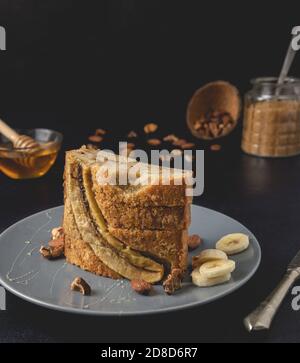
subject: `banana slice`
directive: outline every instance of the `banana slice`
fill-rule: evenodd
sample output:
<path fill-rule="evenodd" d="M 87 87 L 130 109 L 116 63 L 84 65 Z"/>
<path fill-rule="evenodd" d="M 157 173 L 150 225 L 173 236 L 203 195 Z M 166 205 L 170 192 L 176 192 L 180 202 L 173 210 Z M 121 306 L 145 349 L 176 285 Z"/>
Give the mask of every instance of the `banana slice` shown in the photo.
<path fill-rule="evenodd" d="M 216 245 L 216 248 L 224 252 L 228 255 L 232 255 L 237 254 L 246 250 L 249 246 L 249 236 L 246 235 L 241 233 L 233 233 L 235 234 L 230 234 L 225 236 L 218 241 Z"/>
<path fill-rule="evenodd" d="M 192 280 L 194 284 L 200 287 L 210 287 L 222 284 L 227 282 L 231 279 L 231 275 L 230 273 L 219 277 L 209 279 L 205 277 L 200 273 L 198 269 L 195 269 L 192 273 Z"/>
<path fill-rule="evenodd" d="M 217 260 L 213 261 L 207 262 L 200 267 L 199 271 L 202 276 L 208 279 L 221 277 L 225 275 L 227 275 L 231 273 L 235 270 L 236 265 L 234 261 L 230 260 L 224 261 L 226 260 Z"/>
<path fill-rule="evenodd" d="M 228 260 L 228 259 L 227 255 L 223 251 L 215 249 L 206 249 L 208 250 L 204 250 L 198 255 L 193 257 L 192 260 L 192 265 L 193 269 L 199 268 L 201 265 L 207 262 L 217 260 Z"/>

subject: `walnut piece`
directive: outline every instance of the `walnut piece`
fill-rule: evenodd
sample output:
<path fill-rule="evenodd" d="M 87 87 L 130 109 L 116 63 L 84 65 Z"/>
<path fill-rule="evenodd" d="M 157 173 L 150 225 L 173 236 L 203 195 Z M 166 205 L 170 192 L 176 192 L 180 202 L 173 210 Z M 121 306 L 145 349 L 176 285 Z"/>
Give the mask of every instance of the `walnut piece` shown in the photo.
<path fill-rule="evenodd" d="M 71 290 L 80 292 L 81 294 L 86 295 L 91 295 L 91 288 L 89 284 L 82 278 L 80 277 L 76 277 L 72 283 L 71 286 Z"/>
<path fill-rule="evenodd" d="M 63 257 L 64 253 L 64 246 L 62 245 L 60 246 L 48 246 L 50 247 L 42 246 L 40 249 L 40 254 L 45 258 L 49 260 L 54 260 Z"/>
<path fill-rule="evenodd" d="M 142 295 L 149 295 L 152 289 L 152 285 L 149 283 L 143 280 L 138 280 L 136 279 L 131 281 L 131 286 L 133 290 Z"/>

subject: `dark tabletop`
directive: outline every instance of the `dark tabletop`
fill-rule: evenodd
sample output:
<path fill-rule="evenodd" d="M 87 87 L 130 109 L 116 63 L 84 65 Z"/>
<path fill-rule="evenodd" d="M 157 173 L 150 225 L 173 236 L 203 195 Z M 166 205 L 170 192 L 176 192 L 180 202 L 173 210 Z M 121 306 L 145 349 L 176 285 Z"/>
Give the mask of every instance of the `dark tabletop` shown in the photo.
<path fill-rule="evenodd" d="M 63 150 L 52 170 L 44 178 L 28 181 L 13 181 L 0 174 L 0 231 L 32 213 L 62 204 L 63 151 L 83 144 L 96 127 L 108 128 L 109 132 L 104 146 L 116 147 L 116 143 L 132 128 L 140 132 L 146 122 L 153 121 L 159 124 L 159 137 L 172 132 L 196 142 L 199 149 L 205 149 L 205 192 L 194 203 L 223 212 L 243 223 L 256 235 L 261 244 L 263 255 L 261 267 L 249 283 L 233 294 L 208 305 L 184 311 L 147 317 L 129 318 L 96 318 L 82 317 L 51 311 L 29 304 L 7 293 L 7 312 L 0 312 L 0 342 L 59 342 L 64 341 L 127 342 L 177 342 L 230 341 L 295 342 L 300 340 L 300 313 L 291 309 L 292 296 L 288 295 L 270 331 L 248 335 L 241 321 L 277 284 L 290 260 L 300 248 L 300 157 L 274 160 L 251 157 L 240 152 L 241 125 L 222 142 L 221 152 L 211 152 L 208 144 L 194 140 L 189 134 L 185 125 L 185 114 L 188 100 L 196 89 L 207 82 L 218 79 L 225 79 L 237 85 L 242 95 L 249 87 L 249 80 L 254 77 L 278 74 L 290 37 L 291 28 L 299 21 L 294 2 L 282 4 L 272 4 L 272 16 L 269 5 L 264 9 L 262 1 L 245 5 L 245 2 L 144 0 L 100 0 L 87 2 L 67 0 L 37 1 L 5 0 L 0 3 L 0 22 L 7 30 L 7 51 L 0 54 L 0 115 L 15 127 L 46 127 L 61 131 L 65 135 Z M 292 73 L 297 74 L 296 64 Z"/>
<path fill-rule="evenodd" d="M 8 293 L 7 298 L 7 312 L 0 312 L 0 341 L 31 342 L 87 341 L 108 342 L 116 341 L 169 342 L 236 341 L 294 342 L 300 340 L 300 313 L 292 310 L 291 306 L 292 296 L 288 295 L 270 331 L 266 333 L 248 334 L 242 324 L 243 317 L 261 301 L 278 282 L 290 260 L 300 247 L 299 236 L 300 232 L 299 217 L 300 195 L 299 189 L 300 179 L 300 157 L 276 160 L 256 158 L 243 154 L 239 147 L 240 130 L 238 129 L 222 143 L 222 151 L 215 153 L 210 151 L 205 143 L 198 142 L 197 147 L 205 149 L 205 194 L 196 199 L 195 203 L 223 212 L 243 223 L 257 235 L 262 247 L 263 257 L 261 267 L 249 283 L 233 294 L 209 305 L 184 311 L 147 317 L 129 318 L 125 317 L 111 318 L 80 317 L 48 310 L 29 304 Z M 62 185 L 63 151 L 57 163 L 48 175 L 40 179 L 27 181 L 12 181 L 1 175 L 0 180 L 1 205 L 0 224 L 2 230 L 22 218 L 41 210 L 62 204 Z M 64 148 L 74 147 L 86 141 L 84 133 L 72 134 L 70 138 L 66 132 Z"/>

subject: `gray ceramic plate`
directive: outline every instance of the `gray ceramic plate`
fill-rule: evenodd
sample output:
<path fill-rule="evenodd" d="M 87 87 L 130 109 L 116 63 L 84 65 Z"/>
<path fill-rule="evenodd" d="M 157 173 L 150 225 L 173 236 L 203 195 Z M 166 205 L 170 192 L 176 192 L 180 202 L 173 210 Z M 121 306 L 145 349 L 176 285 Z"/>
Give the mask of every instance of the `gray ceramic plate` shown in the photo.
<path fill-rule="evenodd" d="M 99 277 L 68 264 L 64 260 L 50 261 L 43 259 L 39 253 L 40 246 L 50 240 L 50 231 L 61 224 L 63 207 L 59 207 L 38 213 L 23 220 L 7 229 L 0 237 L 0 284 L 14 294 L 28 301 L 45 307 L 68 312 L 95 315 L 134 315 L 173 311 L 207 303 L 220 298 L 236 290 L 243 285 L 253 276 L 259 265 L 261 257 L 261 252 L 258 242 L 253 234 L 246 228 L 238 222 L 229 217 L 209 209 L 193 206 L 192 211 L 192 225 L 190 229 L 191 234 L 200 234 L 204 240 L 204 244 L 193 254 L 198 254 L 201 249 L 214 248 L 216 240 L 228 233 L 241 232 L 249 234 L 251 238 L 251 246 L 247 251 L 233 258 L 237 263 L 237 268 L 229 283 L 211 288 L 199 288 L 192 285 L 189 278 L 185 281 L 182 289 L 172 296 L 166 296 L 161 286 L 155 286 L 152 295 L 147 297 L 138 295 L 131 290 L 129 282 L 124 280 L 114 281 L 110 279 Z M 71 291 L 69 287 L 73 279 L 79 275 L 89 282 L 93 290 L 92 296 L 87 297 Z"/>

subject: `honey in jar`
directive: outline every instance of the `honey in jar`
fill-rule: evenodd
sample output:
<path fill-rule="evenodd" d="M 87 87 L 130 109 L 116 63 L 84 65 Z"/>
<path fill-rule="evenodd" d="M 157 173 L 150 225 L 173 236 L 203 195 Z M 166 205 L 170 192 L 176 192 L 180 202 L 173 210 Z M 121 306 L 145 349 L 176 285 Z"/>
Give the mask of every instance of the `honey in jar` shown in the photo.
<path fill-rule="evenodd" d="M 62 138 L 61 134 L 55 132 L 50 130 L 40 129 L 35 130 L 31 130 L 30 136 L 35 138 L 35 139 L 39 144 L 39 148 L 35 150 L 18 149 L 14 148 L 12 144 L 3 138 L 0 144 L 0 169 L 4 174 L 13 179 L 28 179 L 41 177 L 49 171 L 56 159 L 61 146 L 61 142 Z"/>

